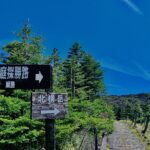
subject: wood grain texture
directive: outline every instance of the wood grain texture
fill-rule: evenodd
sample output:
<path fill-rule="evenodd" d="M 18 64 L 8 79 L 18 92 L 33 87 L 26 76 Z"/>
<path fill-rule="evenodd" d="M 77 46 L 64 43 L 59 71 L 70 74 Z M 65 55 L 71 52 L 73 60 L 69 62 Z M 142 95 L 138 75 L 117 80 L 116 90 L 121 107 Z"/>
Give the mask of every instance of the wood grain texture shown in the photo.
<path fill-rule="evenodd" d="M 35 92 L 33 93 L 32 94 L 32 119 L 53 119 L 64 118 L 68 113 L 68 98 L 66 93 L 62 93 L 58 94 L 54 93 L 47 94 L 46 92 Z M 41 114 L 41 111 L 49 111 L 53 113 Z M 57 114 L 55 114 L 55 110 L 57 110 Z"/>

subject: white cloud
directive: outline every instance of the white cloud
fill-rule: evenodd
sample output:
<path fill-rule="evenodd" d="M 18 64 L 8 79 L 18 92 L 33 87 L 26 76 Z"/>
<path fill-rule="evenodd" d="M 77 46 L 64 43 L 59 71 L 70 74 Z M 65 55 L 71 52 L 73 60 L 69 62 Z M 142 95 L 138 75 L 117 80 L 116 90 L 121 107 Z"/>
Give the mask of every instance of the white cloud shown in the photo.
<path fill-rule="evenodd" d="M 137 76 L 137 74 L 136 70 L 132 69 L 131 64 L 130 66 L 130 62 L 126 62 L 126 60 L 120 60 L 117 58 L 115 59 L 114 57 L 114 59 L 110 57 L 103 57 L 101 60 L 102 66 L 109 69 L 120 72 L 126 74 L 134 76 Z M 123 62 L 125 61 L 126 63 Z"/>
<path fill-rule="evenodd" d="M 119 72 L 129 75 L 142 78 L 146 80 L 150 81 L 150 69 L 148 69 L 144 67 L 139 63 L 138 62 L 131 60 L 133 61 L 125 60 L 113 59 L 110 57 L 103 57 L 101 60 L 102 67 L 106 68 Z"/>
<path fill-rule="evenodd" d="M 124 2 L 129 6 L 132 10 L 141 15 L 143 15 L 143 12 L 139 9 L 137 5 L 136 5 L 130 0 L 121 0 Z"/>
<path fill-rule="evenodd" d="M 145 79 L 150 80 L 150 70 L 149 70 L 145 67 L 139 63 L 135 61 L 134 62 L 134 63 L 136 66 L 139 72 L 140 76 L 141 76 Z"/>

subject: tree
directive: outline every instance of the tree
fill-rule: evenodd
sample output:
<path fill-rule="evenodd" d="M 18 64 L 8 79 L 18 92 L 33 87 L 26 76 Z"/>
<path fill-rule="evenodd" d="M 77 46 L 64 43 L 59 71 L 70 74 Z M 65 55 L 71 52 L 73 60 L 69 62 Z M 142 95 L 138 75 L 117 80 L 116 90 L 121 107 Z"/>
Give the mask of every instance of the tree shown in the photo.
<path fill-rule="evenodd" d="M 101 68 L 100 63 L 96 62 L 92 57 L 92 56 L 84 52 L 83 51 L 83 56 L 81 64 L 82 68 L 82 72 L 83 70 L 85 77 L 84 75 L 85 79 L 84 82 L 84 86 L 88 95 L 88 99 L 94 99 L 100 95 L 100 94 L 104 93 L 104 88 L 105 90 L 103 80 L 103 72 Z"/>
<path fill-rule="evenodd" d="M 52 54 L 48 57 L 49 58 L 45 60 L 45 64 L 50 64 L 53 68 L 53 91 L 56 92 L 66 92 L 66 89 L 64 87 L 64 83 L 63 85 L 64 81 L 64 78 L 62 70 L 63 70 L 63 66 L 61 60 L 61 58 L 60 58 L 58 49 L 54 48 L 52 51 Z"/>
<path fill-rule="evenodd" d="M 91 134 L 93 133 L 93 127 L 97 129 L 97 130 L 100 135 L 105 131 L 108 133 L 112 132 L 114 115 L 113 112 L 112 107 L 105 102 L 100 99 L 95 100 L 95 97 L 99 96 L 103 92 L 104 88 L 103 81 L 103 74 L 99 63 L 96 61 L 89 55 L 84 52 L 83 51 L 79 43 L 74 43 L 70 49 L 67 57 L 63 63 L 63 66 L 60 59 L 59 52 L 56 48 L 53 51 L 51 56 L 46 60 L 42 59 L 45 57 L 42 54 L 43 47 L 41 45 L 41 38 L 39 37 L 33 36 L 32 31 L 29 25 L 25 24 L 21 30 L 17 35 L 19 37 L 19 41 L 15 41 L 7 44 L 3 49 L 7 52 L 7 57 L 3 62 L 7 64 L 39 64 L 43 62 L 47 64 L 51 64 L 53 67 L 53 82 L 54 92 L 66 92 L 65 89 L 69 92 L 69 99 L 73 98 L 75 100 L 69 101 L 69 115 L 65 119 L 56 121 L 57 124 L 56 135 L 58 147 L 61 149 L 60 144 L 64 145 L 64 143 L 68 142 L 73 141 L 71 138 L 74 133 L 78 133 L 83 130 Z M 16 90 L 11 93 L 7 92 L 1 92 L 0 99 L 0 146 L 4 150 L 8 150 L 13 149 L 17 150 L 40 149 L 44 144 L 44 125 L 42 121 L 36 121 L 30 119 L 30 101 L 31 91 L 27 90 Z M 93 101 L 86 100 L 91 98 Z"/>
<path fill-rule="evenodd" d="M 10 64 L 34 64 L 41 63 L 43 60 L 42 53 L 43 47 L 41 46 L 41 42 L 42 40 L 40 36 L 33 36 L 32 30 L 29 24 L 24 24 L 24 25 L 21 30 L 17 33 L 17 37 L 19 38 L 19 41 L 14 41 L 10 43 L 3 47 L 3 49 L 6 53 L 7 51 L 7 56 L 3 61 L 3 63 Z"/>
<path fill-rule="evenodd" d="M 81 98 L 83 96 L 84 99 L 88 99 L 93 100 L 101 94 L 104 93 L 103 74 L 103 72 L 101 68 L 100 63 L 96 62 L 92 56 L 88 54 L 84 51 L 81 48 L 80 44 L 78 43 L 74 43 L 68 54 L 68 56 L 66 60 L 64 62 L 64 71 L 65 83 L 64 83 L 70 94 L 72 98 L 79 97 Z"/>
<path fill-rule="evenodd" d="M 114 113 L 112 109 L 112 106 L 108 104 L 101 99 L 97 99 L 94 101 L 84 100 L 80 101 L 80 99 L 73 99 L 75 100 L 69 102 L 69 116 L 68 116 L 63 120 L 58 120 L 56 121 L 57 125 L 56 133 L 57 143 L 57 149 L 59 150 L 63 150 L 63 149 L 67 143 L 69 143 L 73 142 L 73 146 L 75 147 L 66 148 L 66 149 L 70 149 L 74 148 L 75 149 L 79 149 L 80 143 L 81 140 L 82 142 L 83 132 L 85 135 L 85 132 L 89 136 L 93 135 L 93 128 L 96 128 L 98 133 L 99 137 L 102 136 L 103 132 L 107 133 L 105 134 L 109 134 L 113 131 Z M 77 136 L 72 136 L 74 135 L 79 135 Z"/>
<path fill-rule="evenodd" d="M 45 64 L 50 64 L 54 67 L 58 67 L 56 66 L 60 65 L 60 59 L 59 52 L 57 48 L 55 48 L 52 50 L 52 54 L 47 58 L 49 59 L 46 59 Z"/>
<path fill-rule="evenodd" d="M 43 145 L 43 137 L 44 133 L 42 129 L 43 124 L 44 123 L 33 120 L 30 119 L 30 115 L 29 111 L 30 109 L 29 102 L 24 101 L 23 99 L 19 99 L 15 97 L 8 97 L 1 95 L 0 96 L 0 142 L 0 149 L 7 150 L 13 149 L 18 150 L 30 149 L 28 148 L 32 145 L 34 145 L 34 147 L 38 146 Z M 37 140 L 40 143 L 38 144 L 37 145 Z"/>
<path fill-rule="evenodd" d="M 132 119 L 134 123 L 134 128 L 136 125 L 138 120 L 142 114 L 142 110 L 140 102 L 138 100 L 134 99 L 133 103 L 132 101 L 131 112 L 133 117 L 132 118 L 134 119 Z"/>
<path fill-rule="evenodd" d="M 43 123 L 38 121 L 34 121 L 30 119 L 30 109 L 31 91 L 27 90 L 16 90 L 12 91 L 7 91 L 1 92 L 0 99 L 0 147 L 4 150 L 11 150 L 9 149 L 22 150 L 31 149 L 31 147 L 35 148 L 36 149 L 44 145 L 44 138 Z M 35 36 L 33 36 L 32 31 L 29 25 L 25 24 L 21 30 L 16 34 L 20 38 L 18 39 L 20 40 L 9 43 L 5 46 L 4 45 L 3 49 L 6 53 L 6 57 L 2 61 L 3 63 L 10 64 L 35 64 L 42 63 L 43 58 L 42 51 L 43 49 L 41 45 L 41 37 Z"/>
<path fill-rule="evenodd" d="M 70 95 L 73 99 L 76 97 L 80 97 L 80 92 L 83 91 L 84 74 L 82 70 L 81 61 L 82 56 L 82 52 L 81 47 L 79 43 L 74 43 L 72 46 L 72 47 L 68 53 L 67 59 L 65 60 L 63 64 L 64 64 L 63 67 L 63 71 L 65 79 L 64 82 L 65 87 L 67 88 Z"/>
<path fill-rule="evenodd" d="M 150 103 L 146 104 L 143 111 L 144 113 L 145 122 L 144 126 L 144 130 L 142 132 L 144 135 L 147 131 L 150 120 L 150 104 L 148 104 Z"/>

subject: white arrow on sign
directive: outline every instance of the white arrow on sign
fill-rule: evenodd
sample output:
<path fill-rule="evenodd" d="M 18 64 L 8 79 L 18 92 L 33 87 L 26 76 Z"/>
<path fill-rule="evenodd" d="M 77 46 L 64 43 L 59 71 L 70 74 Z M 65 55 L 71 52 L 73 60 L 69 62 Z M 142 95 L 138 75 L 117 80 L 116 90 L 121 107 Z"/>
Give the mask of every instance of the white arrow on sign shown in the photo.
<path fill-rule="evenodd" d="M 57 115 L 60 111 L 59 110 L 55 108 L 54 110 L 41 110 L 41 113 L 42 115 L 47 114 L 52 114 Z"/>
<path fill-rule="evenodd" d="M 39 83 L 42 81 L 43 77 L 43 76 L 40 71 L 39 72 L 37 75 L 36 73 L 35 80 L 40 82 Z"/>

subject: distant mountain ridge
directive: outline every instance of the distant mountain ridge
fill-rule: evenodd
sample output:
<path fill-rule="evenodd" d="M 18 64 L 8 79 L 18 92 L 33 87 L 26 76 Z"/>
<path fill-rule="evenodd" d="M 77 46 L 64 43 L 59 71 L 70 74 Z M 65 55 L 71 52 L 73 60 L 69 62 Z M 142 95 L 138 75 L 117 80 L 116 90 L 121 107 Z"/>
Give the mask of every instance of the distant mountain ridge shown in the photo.
<path fill-rule="evenodd" d="M 108 102 L 114 105 L 118 105 L 119 104 L 123 101 L 127 99 L 133 101 L 137 100 L 141 102 L 142 103 L 150 103 L 150 93 L 139 93 L 141 94 L 136 94 L 122 95 L 115 95 L 105 96 L 104 99 Z"/>

